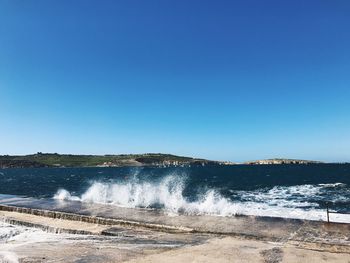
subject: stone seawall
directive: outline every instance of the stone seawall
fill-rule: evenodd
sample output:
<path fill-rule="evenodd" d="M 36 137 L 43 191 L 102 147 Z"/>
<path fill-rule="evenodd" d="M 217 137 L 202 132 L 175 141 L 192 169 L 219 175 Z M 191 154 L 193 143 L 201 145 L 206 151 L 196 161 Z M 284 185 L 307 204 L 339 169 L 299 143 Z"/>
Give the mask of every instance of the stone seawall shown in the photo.
<path fill-rule="evenodd" d="M 301 260 L 311 262 L 347 262 L 350 254 L 350 224 L 331 223 L 293 219 L 246 216 L 223 217 L 207 216 L 188 216 L 184 215 L 170 216 L 155 210 L 121 208 L 114 206 L 84 203 L 71 201 L 63 202 L 51 199 L 39 199 L 0 195 L 0 223 L 5 223 L 41 229 L 48 233 L 41 234 L 31 229 L 23 229 L 18 226 L 9 226 L 10 230 L 15 227 L 27 232 L 22 236 L 15 231 L 20 237 L 0 245 L 0 251 L 11 251 L 20 260 L 33 260 L 30 262 L 75 262 L 79 260 L 86 262 L 123 262 L 127 260 L 134 262 L 188 262 L 206 258 L 206 262 L 233 262 L 242 257 L 247 259 L 243 262 L 272 262 L 271 256 L 287 262 L 297 262 Z M 65 234 L 78 234 L 73 236 Z"/>
<path fill-rule="evenodd" d="M 63 233 L 70 234 L 89 235 L 95 235 L 96 233 L 89 231 L 82 230 L 76 229 L 72 229 L 56 227 L 51 226 L 47 225 L 29 222 L 25 220 L 19 220 L 9 217 L 10 218 L 4 217 L 2 221 L 5 223 L 9 224 L 22 226 L 36 228 L 44 231 L 50 233 L 60 234 Z"/>
<path fill-rule="evenodd" d="M 72 201 L 59 201 L 51 199 L 43 199 L 25 198 L 14 196 L 7 196 L 0 199 L 0 210 L 19 213 L 26 215 L 34 215 L 46 218 L 66 220 L 99 225 L 108 228 L 117 227 L 139 229 L 145 229 L 173 233 L 191 233 L 238 236 L 261 240 L 284 241 L 288 240 L 314 242 L 329 242 L 350 245 L 350 224 L 338 223 L 331 223 L 315 221 L 281 218 L 246 216 L 223 217 L 207 216 L 189 216 L 183 215 L 171 216 L 167 215 L 160 211 L 153 210 L 124 208 L 108 205 L 90 204 Z"/>
<path fill-rule="evenodd" d="M 104 225 L 111 226 L 120 226 L 129 227 L 148 228 L 154 230 L 175 233 L 185 233 L 194 232 L 194 230 L 190 228 L 182 227 L 169 226 L 167 225 L 153 224 L 142 222 L 138 222 L 125 220 L 106 218 L 76 214 L 57 211 L 53 211 L 37 209 L 4 205 L 0 204 L 0 211 L 14 212 L 28 214 L 56 219 L 84 222 L 92 224 Z M 91 233 L 84 231 L 79 232 L 79 231 L 61 229 L 60 231 L 67 233 L 84 234 L 91 234 Z M 25 225 L 25 222 L 21 222 L 17 220 L 8 220 L 8 223 L 18 224 Z M 44 230 L 49 230 L 55 232 L 56 230 L 44 227 L 38 226 L 38 228 L 42 228 Z M 35 224 L 28 223 L 26 226 L 32 227 L 36 227 Z"/>

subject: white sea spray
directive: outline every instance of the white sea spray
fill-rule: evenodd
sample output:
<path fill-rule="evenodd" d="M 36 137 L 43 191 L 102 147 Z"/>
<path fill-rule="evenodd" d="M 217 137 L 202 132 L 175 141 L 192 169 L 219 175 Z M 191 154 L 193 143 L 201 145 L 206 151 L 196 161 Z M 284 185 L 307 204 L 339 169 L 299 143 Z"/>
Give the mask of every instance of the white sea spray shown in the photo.
<path fill-rule="evenodd" d="M 94 203 L 109 204 L 123 207 L 136 208 L 151 208 L 158 207 L 163 209 L 167 213 L 173 215 L 179 214 L 196 215 L 231 216 L 240 214 L 241 215 L 270 216 L 317 220 L 326 220 L 326 215 L 316 202 L 310 200 L 317 199 L 324 188 L 328 187 L 338 187 L 342 185 L 341 183 L 322 185 L 306 185 L 284 186 L 276 186 L 270 189 L 260 189 L 252 191 L 235 191 L 240 200 L 234 201 L 224 196 L 214 189 L 204 190 L 199 194 L 195 200 L 189 201 L 184 195 L 186 180 L 183 176 L 169 175 L 158 181 L 140 181 L 134 178 L 123 181 L 115 182 L 103 182 L 95 181 L 81 196 L 75 196 L 63 189 L 58 190 L 54 197 L 56 200 L 69 200 Z"/>
<path fill-rule="evenodd" d="M 9 251 L 0 251 L 0 262 L 3 263 L 18 263 L 19 261 L 19 259 L 17 255 L 16 254 L 16 253 Z"/>

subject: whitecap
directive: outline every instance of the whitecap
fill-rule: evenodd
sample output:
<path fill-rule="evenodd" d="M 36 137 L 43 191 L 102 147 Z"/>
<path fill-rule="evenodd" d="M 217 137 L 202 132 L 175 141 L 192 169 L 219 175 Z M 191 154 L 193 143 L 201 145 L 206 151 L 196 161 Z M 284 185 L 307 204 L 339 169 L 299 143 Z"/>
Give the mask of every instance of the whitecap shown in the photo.
<path fill-rule="evenodd" d="M 243 215 L 266 216 L 318 220 L 326 221 L 326 214 L 325 210 L 319 208 L 319 204 L 315 201 L 320 199 L 326 185 L 312 185 L 276 186 L 270 189 L 260 189 L 252 191 L 232 191 L 239 197 L 239 201 L 235 201 L 223 196 L 216 189 L 203 190 L 201 194 L 194 200 L 189 201 L 183 194 L 186 181 L 182 176 L 171 175 L 164 178 L 158 181 L 140 181 L 134 178 L 119 182 L 110 182 L 108 183 L 95 181 L 91 185 L 82 195 L 78 196 L 73 195 L 64 189 L 59 189 L 54 198 L 60 200 L 70 200 L 93 203 L 110 204 L 123 207 L 136 208 L 161 208 L 167 213 L 171 215 L 183 214 L 192 215 L 203 215 L 224 216 Z M 331 215 L 336 220 L 340 221 L 344 218 L 350 222 L 350 217 L 338 215 Z"/>

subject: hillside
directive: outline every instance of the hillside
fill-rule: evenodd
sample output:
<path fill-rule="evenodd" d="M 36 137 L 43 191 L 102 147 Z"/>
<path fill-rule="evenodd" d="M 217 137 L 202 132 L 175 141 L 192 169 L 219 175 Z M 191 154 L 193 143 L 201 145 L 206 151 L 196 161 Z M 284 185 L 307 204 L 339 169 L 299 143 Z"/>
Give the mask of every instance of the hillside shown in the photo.
<path fill-rule="evenodd" d="M 219 162 L 180 156 L 168 154 L 153 153 L 141 154 L 102 155 L 74 155 L 68 154 L 46 153 L 40 153 L 35 154 L 19 156 L 14 156 L 4 155 L 0 156 L 0 168 L 13 168 L 36 167 L 110 167 L 133 166 L 169 166 L 192 165 L 198 165 L 217 164 Z"/>
<path fill-rule="evenodd" d="M 0 155 L 0 168 L 29 168 L 52 167 L 112 167 L 135 166 L 157 166 L 161 167 L 168 166 L 205 165 L 213 165 L 217 164 L 222 165 L 235 165 L 239 163 L 214 161 L 203 159 L 167 154 L 156 153 L 136 154 L 104 155 L 76 155 L 68 154 L 46 153 L 42 153 L 38 153 L 29 155 L 19 155 L 15 156 L 5 155 Z M 240 164 L 253 165 L 259 165 L 300 164 L 316 164 L 322 162 L 306 160 L 276 158 L 274 159 L 270 159 L 250 161 Z"/>

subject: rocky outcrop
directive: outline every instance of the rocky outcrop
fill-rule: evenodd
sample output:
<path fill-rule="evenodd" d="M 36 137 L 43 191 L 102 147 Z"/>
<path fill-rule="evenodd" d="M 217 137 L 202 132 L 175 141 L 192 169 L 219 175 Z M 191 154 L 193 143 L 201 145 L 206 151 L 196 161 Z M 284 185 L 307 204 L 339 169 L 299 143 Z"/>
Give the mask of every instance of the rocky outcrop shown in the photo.
<path fill-rule="evenodd" d="M 254 165 L 263 165 L 280 164 L 317 164 L 322 162 L 306 160 L 290 159 L 281 159 L 275 158 L 277 159 L 271 159 L 259 160 L 246 162 L 243 164 Z"/>

